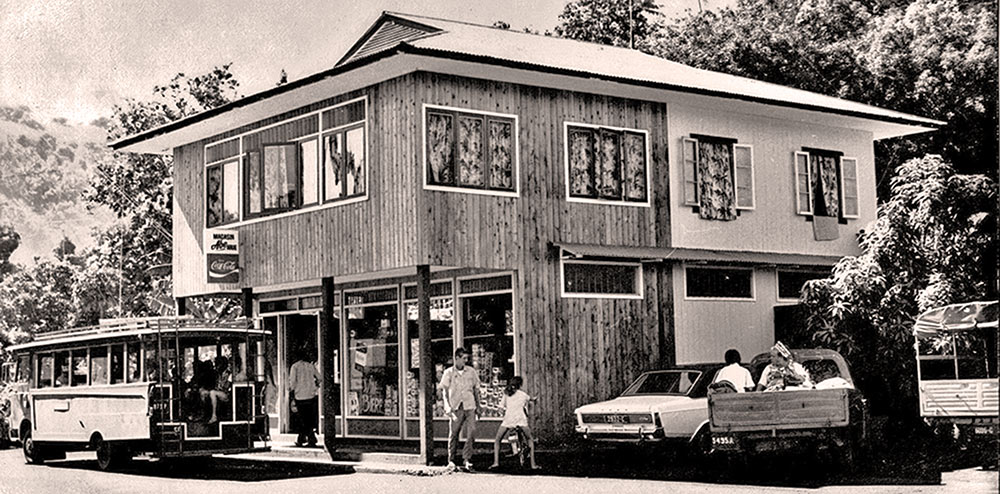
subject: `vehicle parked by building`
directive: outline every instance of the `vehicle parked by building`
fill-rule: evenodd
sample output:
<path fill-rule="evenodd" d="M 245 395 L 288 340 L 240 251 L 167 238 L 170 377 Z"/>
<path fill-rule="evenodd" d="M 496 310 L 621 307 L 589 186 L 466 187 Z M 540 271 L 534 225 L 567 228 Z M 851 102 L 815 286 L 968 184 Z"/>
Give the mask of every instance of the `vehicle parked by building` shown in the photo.
<path fill-rule="evenodd" d="M 998 329 L 998 302 L 992 301 L 955 304 L 929 310 L 919 316 L 914 325 L 915 346 L 920 416 L 942 436 L 962 449 L 970 449 L 979 456 L 984 465 L 996 465 L 997 439 L 1000 429 L 998 422 L 1000 383 L 998 379 L 997 343 Z"/>
<path fill-rule="evenodd" d="M 712 447 L 715 452 L 738 455 L 752 455 L 759 452 L 800 449 L 809 450 L 825 450 L 833 453 L 848 468 L 852 467 L 856 455 L 866 448 L 868 421 L 867 402 L 855 388 L 847 363 L 837 351 L 823 349 L 805 350 L 793 350 L 794 357 L 811 375 L 825 374 L 833 379 L 842 379 L 845 386 L 828 389 L 792 389 L 770 392 L 730 393 L 711 393 L 708 399 Z M 769 361 L 769 354 L 760 354 L 750 364 L 756 381 Z"/>
<path fill-rule="evenodd" d="M 3 363 L 0 369 L 0 448 L 4 449 L 20 442 L 19 431 L 16 424 L 20 424 L 25 416 L 26 401 L 24 397 L 27 390 L 30 373 L 30 362 L 27 356 L 22 356 L 14 360 Z"/>
<path fill-rule="evenodd" d="M 141 453 L 158 459 L 244 452 L 267 449 L 255 443 L 266 440 L 267 422 L 262 403 L 264 380 L 264 331 L 253 327 L 247 320 L 215 322 L 179 317 L 104 321 L 99 326 L 67 330 L 37 335 L 34 341 L 10 347 L 19 362 L 26 362 L 27 387 L 17 397 L 25 412 L 15 425 L 26 462 L 37 464 L 64 457 L 67 451 L 95 449 L 99 467 L 107 471 Z"/>
<path fill-rule="evenodd" d="M 708 446 L 708 388 L 715 375 L 725 364 L 721 363 L 700 363 L 644 372 L 618 397 L 611 400 L 588 404 L 577 408 L 575 414 L 577 423 L 575 429 L 580 436 L 588 440 L 612 442 L 659 442 L 669 440 L 687 442 L 696 448 L 703 449 Z"/>

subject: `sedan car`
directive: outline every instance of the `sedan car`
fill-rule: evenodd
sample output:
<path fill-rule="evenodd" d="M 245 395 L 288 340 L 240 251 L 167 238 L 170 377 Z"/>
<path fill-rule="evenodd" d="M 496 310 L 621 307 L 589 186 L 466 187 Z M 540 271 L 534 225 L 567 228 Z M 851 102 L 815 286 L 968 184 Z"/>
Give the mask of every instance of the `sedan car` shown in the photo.
<path fill-rule="evenodd" d="M 666 440 L 707 441 L 708 407 L 707 395 L 708 387 L 715 375 L 725 364 L 719 363 L 685 365 L 643 373 L 615 399 L 585 405 L 576 409 L 576 432 L 587 440 L 618 442 L 662 441 Z"/>

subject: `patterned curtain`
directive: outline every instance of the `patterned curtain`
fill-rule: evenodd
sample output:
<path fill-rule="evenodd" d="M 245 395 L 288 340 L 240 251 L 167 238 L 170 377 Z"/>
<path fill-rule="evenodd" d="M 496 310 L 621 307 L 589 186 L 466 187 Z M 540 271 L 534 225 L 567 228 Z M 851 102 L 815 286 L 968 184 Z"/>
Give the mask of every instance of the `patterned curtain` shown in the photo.
<path fill-rule="evenodd" d="M 599 134 L 599 160 L 598 183 L 597 187 L 599 196 L 604 198 L 617 199 L 622 199 L 620 171 L 621 170 L 620 149 L 621 135 L 616 132 L 602 130 Z"/>
<path fill-rule="evenodd" d="M 822 216 L 839 217 L 837 166 L 837 158 L 830 156 L 819 155 L 814 153 L 810 155 L 811 177 L 812 181 L 811 186 L 814 192 L 814 216 Z"/>
<path fill-rule="evenodd" d="M 572 130 L 569 137 L 570 143 L 570 195 L 594 196 L 593 166 L 594 159 L 593 142 L 593 133 L 588 130 Z"/>
<path fill-rule="evenodd" d="M 207 197 L 208 211 L 207 220 L 208 226 L 213 226 L 224 222 L 223 217 L 222 180 L 222 166 L 215 166 L 208 169 L 207 174 Z"/>
<path fill-rule="evenodd" d="M 646 200 L 645 145 L 644 136 L 639 134 L 626 133 L 623 147 L 625 152 L 625 177 L 624 181 L 625 187 L 625 195 L 627 200 L 633 200 L 642 201 Z"/>
<path fill-rule="evenodd" d="M 483 167 L 483 120 L 478 118 L 459 117 L 459 137 L 458 146 L 459 184 L 480 187 L 484 186 Z"/>
<path fill-rule="evenodd" d="M 442 184 L 453 185 L 455 182 L 452 169 L 452 116 L 429 113 L 427 120 L 427 142 L 428 154 L 427 158 L 429 170 L 429 182 L 433 184 Z"/>
<path fill-rule="evenodd" d="M 703 219 L 730 221 L 737 219 L 736 213 L 734 187 L 732 175 L 732 146 L 727 143 L 708 142 L 700 140 L 698 145 L 699 149 L 698 174 L 699 180 L 699 216 Z"/>
<path fill-rule="evenodd" d="M 490 121 L 489 125 L 490 173 L 490 180 L 489 187 L 498 189 L 513 190 L 512 149 L 512 124 L 508 122 Z"/>

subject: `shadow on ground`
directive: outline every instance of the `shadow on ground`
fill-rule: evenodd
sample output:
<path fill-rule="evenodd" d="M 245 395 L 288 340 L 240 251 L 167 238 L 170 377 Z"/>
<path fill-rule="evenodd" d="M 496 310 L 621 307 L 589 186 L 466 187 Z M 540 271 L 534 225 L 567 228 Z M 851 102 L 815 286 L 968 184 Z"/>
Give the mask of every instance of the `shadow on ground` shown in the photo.
<path fill-rule="evenodd" d="M 354 473 L 354 468 L 347 466 L 307 463 L 283 462 L 274 462 L 267 464 L 260 462 L 226 458 L 202 457 L 177 460 L 150 461 L 141 459 L 135 460 L 117 470 L 116 473 L 139 476 L 165 478 L 254 482 L 349 474 Z M 71 460 L 45 462 L 47 467 L 99 471 L 96 459 L 69 459 Z"/>

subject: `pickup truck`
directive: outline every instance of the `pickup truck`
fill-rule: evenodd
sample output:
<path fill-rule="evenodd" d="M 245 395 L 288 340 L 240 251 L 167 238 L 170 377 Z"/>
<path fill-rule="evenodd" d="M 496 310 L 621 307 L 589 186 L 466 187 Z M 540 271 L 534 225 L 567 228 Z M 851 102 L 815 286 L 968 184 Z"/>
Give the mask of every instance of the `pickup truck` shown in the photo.
<path fill-rule="evenodd" d="M 863 452 L 866 445 L 868 422 L 867 402 L 855 387 L 847 365 L 841 355 L 832 349 L 793 350 L 796 361 L 802 364 L 814 379 L 836 377 L 842 378 L 841 387 L 829 389 L 793 389 L 771 392 L 709 393 L 709 419 L 713 452 L 731 454 L 739 456 L 769 451 L 785 451 L 799 449 L 810 451 L 825 450 L 834 453 L 845 468 L 852 468 L 856 454 Z M 770 359 L 767 353 L 754 358 L 750 365 L 756 381 Z"/>

